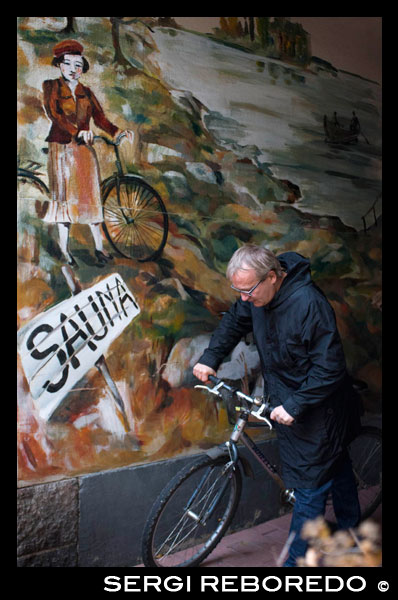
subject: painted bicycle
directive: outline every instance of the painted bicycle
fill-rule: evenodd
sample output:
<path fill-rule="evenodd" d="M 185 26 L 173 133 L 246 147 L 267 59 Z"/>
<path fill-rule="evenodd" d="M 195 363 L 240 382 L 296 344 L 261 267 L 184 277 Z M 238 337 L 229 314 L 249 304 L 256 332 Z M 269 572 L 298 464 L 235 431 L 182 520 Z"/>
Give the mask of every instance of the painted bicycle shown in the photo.
<path fill-rule="evenodd" d="M 124 171 L 120 160 L 119 144 L 126 134 L 122 133 L 113 141 L 103 136 L 94 136 L 94 142 L 102 141 L 114 149 L 116 170 L 112 175 L 101 182 L 101 193 L 103 209 L 103 230 L 112 248 L 121 256 L 142 262 L 156 260 L 161 254 L 166 244 L 168 233 L 168 214 L 162 199 L 158 192 L 141 177 Z M 44 195 L 49 196 L 49 189 L 37 172 L 39 164 L 31 162 L 25 166 L 18 164 L 17 178 L 19 182 L 33 185 Z M 40 217 L 44 211 L 45 202 L 36 201 L 36 209 Z"/>

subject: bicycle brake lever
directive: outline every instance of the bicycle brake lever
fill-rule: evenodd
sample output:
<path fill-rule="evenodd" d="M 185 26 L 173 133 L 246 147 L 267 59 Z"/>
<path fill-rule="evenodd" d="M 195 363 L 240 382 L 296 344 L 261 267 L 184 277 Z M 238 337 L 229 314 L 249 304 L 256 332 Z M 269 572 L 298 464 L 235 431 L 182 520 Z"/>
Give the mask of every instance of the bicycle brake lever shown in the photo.
<path fill-rule="evenodd" d="M 262 416 L 261 415 L 261 414 L 266 408 L 265 404 L 259 407 L 260 408 L 256 411 L 251 411 L 251 414 L 260 420 L 265 421 L 271 430 L 273 429 L 273 425 L 272 424 L 266 417 Z"/>
<path fill-rule="evenodd" d="M 209 388 L 208 386 L 200 385 L 196 385 L 193 387 L 198 388 L 199 388 L 207 390 L 208 392 L 218 396 L 222 396 L 216 388 Z"/>

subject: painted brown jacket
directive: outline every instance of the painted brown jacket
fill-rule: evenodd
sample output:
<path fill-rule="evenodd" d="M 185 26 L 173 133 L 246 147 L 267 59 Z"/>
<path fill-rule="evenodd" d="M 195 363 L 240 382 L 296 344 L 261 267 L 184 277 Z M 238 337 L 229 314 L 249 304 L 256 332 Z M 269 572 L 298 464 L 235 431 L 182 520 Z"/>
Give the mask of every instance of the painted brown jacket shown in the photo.
<path fill-rule="evenodd" d="M 119 129 L 107 119 L 100 104 L 91 90 L 79 82 L 76 87 L 75 91 L 76 101 L 70 89 L 62 77 L 54 80 L 47 80 L 43 82 L 44 101 L 44 105 L 46 112 L 52 123 L 50 131 L 46 141 L 51 142 L 57 142 L 61 144 L 68 144 L 74 139 L 81 130 L 89 130 L 91 117 L 97 126 L 113 137 Z"/>

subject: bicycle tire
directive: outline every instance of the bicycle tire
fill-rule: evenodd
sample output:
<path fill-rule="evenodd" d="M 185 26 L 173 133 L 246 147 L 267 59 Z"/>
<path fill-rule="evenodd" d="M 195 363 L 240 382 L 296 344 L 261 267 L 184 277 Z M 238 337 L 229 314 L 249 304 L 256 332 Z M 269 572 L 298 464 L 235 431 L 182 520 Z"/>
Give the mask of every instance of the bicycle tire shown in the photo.
<path fill-rule="evenodd" d="M 32 173 L 25 169 L 18 168 L 17 175 L 18 179 L 23 182 L 27 180 L 37 187 L 42 192 L 48 195 L 49 194 L 49 190 L 46 184 L 36 175 Z"/>
<path fill-rule="evenodd" d="M 382 501 L 382 435 L 381 430 L 376 427 L 370 426 L 362 426 L 358 435 L 349 446 L 349 452 L 357 485 L 358 495 L 361 508 L 361 522 L 371 517 Z M 327 519 L 332 525 L 336 521 L 329 502 L 326 513 Z"/>
<path fill-rule="evenodd" d="M 144 528 L 142 540 L 142 556 L 145 567 L 196 567 L 212 552 L 228 529 L 236 511 L 240 499 L 242 487 L 242 476 L 238 466 L 231 467 L 228 456 L 213 459 L 206 455 L 193 463 L 188 465 L 177 474 L 162 491 L 151 510 Z M 193 513 L 197 519 L 203 517 L 204 509 L 208 509 L 217 493 L 223 485 L 227 486 L 209 520 L 203 525 L 192 517 Z M 191 503 L 187 509 L 187 504 L 191 498 Z M 197 494 L 193 497 L 195 490 Z"/>
<path fill-rule="evenodd" d="M 123 257 L 137 260 L 141 262 L 156 260 L 161 254 L 167 241 L 168 229 L 168 214 L 159 193 L 141 178 L 133 175 L 126 175 L 109 180 L 103 191 L 103 214 L 104 218 L 103 227 L 106 237 L 115 251 Z"/>
<path fill-rule="evenodd" d="M 21 183 L 25 183 L 30 184 L 37 188 L 40 192 L 49 197 L 49 189 L 45 183 L 38 176 L 26 169 L 20 168 L 18 166 L 17 178 Z M 44 199 L 46 200 L 35 200 L 35 207 L 36 215 L 40 218 L 44 217 L 48 209 L 49 203 L 49 198 Z"/>
<path fill-rule="evenodd" d="M 361 521 L 366 520 L 373 514 L 382 501 L 382 434 L 379 428 L 368 426 L 363 426 L 359 434 L 350 446 L 349 450 L 354 472 L 356 478 L 361 507 Z"/>

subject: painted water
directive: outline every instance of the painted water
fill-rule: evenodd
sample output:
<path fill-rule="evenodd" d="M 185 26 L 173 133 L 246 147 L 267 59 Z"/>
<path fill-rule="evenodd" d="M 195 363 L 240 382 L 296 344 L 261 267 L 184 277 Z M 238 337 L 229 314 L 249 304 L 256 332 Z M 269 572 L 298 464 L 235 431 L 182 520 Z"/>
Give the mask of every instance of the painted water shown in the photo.
<path fill-rule="evenodd" d="M 302 196 L 296 207 L 300 210 L 320 216 L 338 216 L 345 224 L 358 230 L 363 227 L 362 217 L 373 204 L 381 192 L 381 88 L 378 84 L 345 72 L 311 71 L 221 44 L 203 36 L 187 32 L 156 28 L 154 35 L 159 51 L 156 58 L 166 82 L 175 89 L 189 92 L 205 106 L 204 122 L 221 145 L 256 160 L 258 164 L 280 179 L 286 179 L 299 186 Z M 331 118 L 336 111 L 340 124 L 348 127 L 354 110 L 359 118 L 362 132 L 356 144 L 333 146 L 326 143 L 323 125 L 324 114 Z M 381 215 L 381 202 L 377 203 L 377 214 Z"/>

